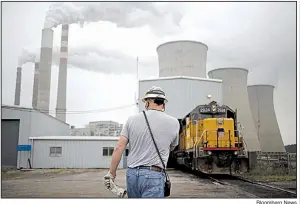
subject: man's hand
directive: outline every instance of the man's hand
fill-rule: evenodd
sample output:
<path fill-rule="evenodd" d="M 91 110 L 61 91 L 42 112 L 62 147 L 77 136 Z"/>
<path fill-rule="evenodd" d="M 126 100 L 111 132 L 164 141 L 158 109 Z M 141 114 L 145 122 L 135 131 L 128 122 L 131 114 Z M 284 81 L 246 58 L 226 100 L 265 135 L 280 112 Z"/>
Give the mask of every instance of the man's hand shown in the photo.
<path fill-rule="evenodd" d="M 105 185 L 107 189 L 111 189 L 112 187 L 112 181 L 113 183 L 115 178 L 110 172 L 110 170 L 104 177 L 104 185 Z"/>

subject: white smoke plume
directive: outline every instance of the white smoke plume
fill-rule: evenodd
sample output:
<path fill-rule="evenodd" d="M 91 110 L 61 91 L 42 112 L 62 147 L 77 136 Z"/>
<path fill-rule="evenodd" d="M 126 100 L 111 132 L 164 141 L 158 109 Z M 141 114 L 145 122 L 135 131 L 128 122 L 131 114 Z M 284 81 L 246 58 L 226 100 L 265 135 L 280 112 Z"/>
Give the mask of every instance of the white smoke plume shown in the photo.
<path fill-rule="evenodd" d="M 166 33 L 170 33 L 179 28 L 179 24 L 183 16 L 181 13 L 172 8 L 172 3 L 165 5 L 161 5 L 150 2 L 93 2 L 77 3 L 65 2 L 63 3 L 58 3 L 51 5 L 46 15 L 45 28 L 54 28 L 62 24 L 73 24 L 78 23 L 83 26 L 86 23 L 102 21 L 107 21 L 115 23 L 118 27 L 133 28 L 149 25 L 157 34 Z"/>
<path fill-rule="evenodd" d="M 136 57 L 130 56 L 126 54 L 116 50 L 111 50 L 91 45 L 84 45 L 86 46 L 74 47 L 69 47 L 68 56 L 68 67 L 72 67 L 90 71 L 108 74 L 136 74 Z M 152 63 L 157 61 L 155 57 L 148 57 L 142 59 L 139 63 L 142 69 L 146 70 L 156 66 Z M 53 54 L 52 56 L 53 64 L 59 65 L 60 51 L 60 47 L 53 47 Z"/>
<path fill-rule="evenodd" d="M 37 53 L 35 52 L 30 51 L 26 49 L 22 49 L 21 55 L 18 58 L 18 67 L 23 67 L 21 66 L 28 62 L 30 62 L 34 63 L 36 60 Z"/>

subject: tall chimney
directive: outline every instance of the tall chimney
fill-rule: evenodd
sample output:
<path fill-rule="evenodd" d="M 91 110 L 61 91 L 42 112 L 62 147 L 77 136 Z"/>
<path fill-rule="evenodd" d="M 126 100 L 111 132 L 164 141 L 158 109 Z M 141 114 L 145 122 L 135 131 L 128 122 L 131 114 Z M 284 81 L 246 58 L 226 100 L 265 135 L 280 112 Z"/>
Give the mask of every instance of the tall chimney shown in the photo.
<path fill-rule="evenodd" d="M 35 62 L 35 66 L 34 79 L 33 88 L 32 103 L 32 107 L 35 109 L 37 109 L 38 94 L 38 90 L 39 76 L 39 63 L 37 62 Z"/>
<path fill-rule="evenodd" d="M 56 118 L 64 122 L 66 122 L 66 104 L 67 84 L 67 67 L 68 47 L 68 39 L 69 25 L 62 25 L 61 44 L 60 54 L 59 75 L 58 82 L 57 97 L 56 114 Z"/>
<path fill-rule="evenodd" d="M 40 54 L 39 73 L 38 88 L 37 109 L 38 109 L 43 112 L 49 114 L 50 95 L 51 73 L 52 58 L 53 40 L 53 30 L 49 28 L 44 28 L 42 31 L 41 50 Z"/>
<path fill-rule="evenodd" d="M 22 69 L 21 67 L 17 67 L 16 85 L 15 92 L 15 96 L 14 105 L 20 105 L 20 101 L 21 85 L 21 81 Z"/>

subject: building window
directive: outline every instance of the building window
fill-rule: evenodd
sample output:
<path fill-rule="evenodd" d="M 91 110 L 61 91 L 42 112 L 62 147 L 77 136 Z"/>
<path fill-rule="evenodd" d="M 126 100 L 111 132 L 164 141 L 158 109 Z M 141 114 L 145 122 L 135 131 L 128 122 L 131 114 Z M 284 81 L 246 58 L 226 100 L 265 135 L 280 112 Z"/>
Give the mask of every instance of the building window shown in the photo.
<path fill-rule="evenodd" d="M 109 148 L 109 156 L 111 156 L 113 154 L 114 150 L 113 146 L 112 148 Z"/>
<path fill-rule="evenodd" d="M 53 157 L 60 157 L 62 154 L 62 147 L 50 147 L 50 156 Z"/>
<path fill-rule="evenodd" d="M 113 152 L 114 152 L 114 148 L 112 147 L 103 147 L 103 156 L 112 156 Z"/>
<path fill-rule="evenodd" d="M 108 148 L 107 147 L 103 147 L 103 156 L 108 156 Z"/>

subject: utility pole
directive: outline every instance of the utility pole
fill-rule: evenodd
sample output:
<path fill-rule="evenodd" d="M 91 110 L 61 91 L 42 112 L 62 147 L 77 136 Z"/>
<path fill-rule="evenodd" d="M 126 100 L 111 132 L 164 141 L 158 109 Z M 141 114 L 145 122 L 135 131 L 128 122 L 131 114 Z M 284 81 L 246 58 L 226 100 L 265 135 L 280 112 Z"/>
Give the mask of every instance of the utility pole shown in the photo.
<path fill-rule="evenodd" d="M 137 108 L 137 112 L 139 112 L 139 106 L 138 108 L 139 100 L 139 59 L 137 56 L 136 61 L 136 74 L 137 86 L 135 99 L 135 103 Z"/>

